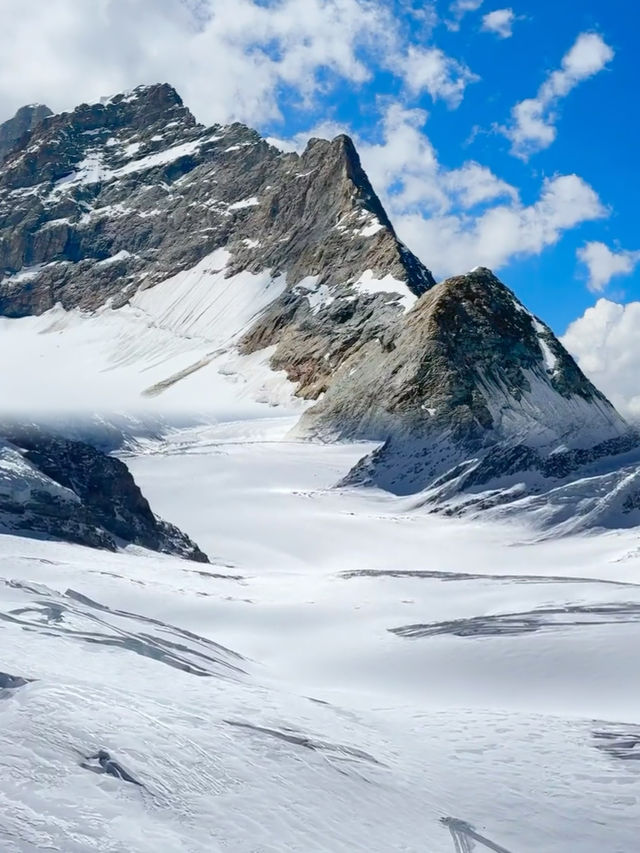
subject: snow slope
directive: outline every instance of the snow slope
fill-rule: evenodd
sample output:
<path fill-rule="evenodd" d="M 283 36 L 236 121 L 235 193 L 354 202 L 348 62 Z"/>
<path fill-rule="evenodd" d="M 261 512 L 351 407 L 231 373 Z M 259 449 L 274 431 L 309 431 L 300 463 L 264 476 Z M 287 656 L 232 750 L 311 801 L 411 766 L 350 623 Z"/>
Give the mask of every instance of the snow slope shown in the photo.
<path fill-rule="evenodd" d="M 73 414 L 77 416 L 98 414 L 187 413 L 191 414 L 232 411 L 246 415 L 264 412 L 265 404 L 289 404 L 296 408 L 292 398 L 293 388 L 283 372 L 272 372 L 268 366 L 271 349 L 242 358 L 235 350 L 235 343 L 251 323 L 285 288 L 285 277 L 243 272 L 226 278 L 228 253 L 219 249 L 194 266 L 147 290 L 140 290 L 125 307 L 115 310 L 107 306 L 89 314 L 79 310 L 65 311 L 59 306 L 41 315 L 16 319 L 0 318 L 0 354 L 13 367 L 0 378 L 0 395 L 6 410 L 20 415 Z"/>
<path fill-rule="evenodd" d="M 14 689 L 0 688 L 0 850 L 171 851 L 425 853 L 496 850 L 521 853 L 632 853 L 637 849 L 640 785 L 636 762 L 640 684 L 632 676 L 640 630 L 640 556 L 635 535 L 627 532 L 526 545 L 524 528 L 415 517 L 407 500 L 372 491 L 328 490 L 369 447 L 300 445 L 283 440 L 292 419 L 277 417 L 174 432 L 165 442 L 150 442 L 126 461 L 157 510 L 181 525 L 217 558 L 206 568 L 132 549 L 117 555 L 9 537 L 0 538 L 0 670 L 33 681 Z M 100 748 L 106 749 L 145 786 L 140 788 L 80 766 Z"/>

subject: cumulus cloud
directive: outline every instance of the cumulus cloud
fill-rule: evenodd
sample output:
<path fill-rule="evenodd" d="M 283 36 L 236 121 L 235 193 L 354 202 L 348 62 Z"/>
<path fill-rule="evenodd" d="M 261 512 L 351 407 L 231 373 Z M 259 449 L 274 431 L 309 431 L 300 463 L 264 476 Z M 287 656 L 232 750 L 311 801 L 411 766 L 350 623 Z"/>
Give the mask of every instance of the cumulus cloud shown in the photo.
<path fill-rule="evenodd" d="M 439 48 L 428 48 L 411 46 L 402 61 L 405 82 L 410 93 L 414 95 L 427 91 L 433 100 L 442 99 L 452 108 L 457 107 L 462 100 L 466 86 L 480 79 L 463 64 L 446 54 Z"/>
<path fill-rule="evenodd" d="M 432 215 L 447 213 L 454 207 L 468 209 L 482 203 L 504 196 L 517 199 L 516 189 L 498 178 L 487 168 L 474 162 L 468 162 L 458 169 L 448 170 L 440 165 L 437 154 L 427 135 L 421 129 L 427 119 L 427 113 L 419 109 L 407 109 L 398 104 L 391 104 L 385 111 L 382 124 L 382 141 L 372 144 L 361 139 L 359 146 L 364 165 L 372 181 L 385 197 L 392 213 L 402 214 L 416 210 Z"/>
<path fill-rule="evenodd" d="M 459 31 L 462 20 L 467 13 L 475 11 L 481 7 L 483 0 L 453 0 L 449 7 L 451 18 L 445 21 L 447 28 L 453 31 Z"/>
<path fill-rule="evenodd" d="M 536 97 L 521 101 L 513 107 L 510 126 L 501 129 L 512 144 L 512 154 L 526 160 L 530 155 L 551 145 L 556 136 L 557 110 L 562 99 L 568 95 L 578 84 L 603 70 L 613 58 L 614 52 L 597 33 L 581 33 L 571 48 L 562 59 L 561 68 L 550 73 L 539 89 Z"/>
<path fill-rule="evenodd" d="M 455 107 L 475 77 L 467 67 L 422 39 L 433 23 L 433 3 L 399 0 L 413 21 L 421 23 L 411 36 L 405 22 L 398 22 L 388 0 L 236 0 L 232 5 L 225 0 L 47 0 L 3 0 L 6 8 L 0 35 L 0 112 L 8 113 L 23 103 L 41 99 L 57 110 L 144 83 L 167 80 L 176 86 L 199 119 L 206 122 L 240 120 L 261 127 L 279 118 L 282 103 L 313 104 L 316 97 L 325 98 L 332 85 L 345 82 L 353 89 L 382 68 L 394 74 L 405 95 L 427 94 Z M 498 269 L 516 255 L 537 254 L 578 223 L 607 215 L 594 190 L 576 175 L 557 176 L 543 182 L 537 202 L 523 204 L 516 189 L 479 162 L 468 161 L 455 168 L 444 167 L 423 128 L 428 115 L 422 110 L 386 103 L 380 137 L 357 139 L 365 166 L 404 239 L 441 276 L 483 263 Z M 602 52 L 597 62 L 593 55 L 593 39 L 610 51 L 596 35 L 582 36 L 544 86 L 542 100 L 547 106 L 607 61 Z M 449 8 L 455 21 L 480 7 L 480 0 L 456 0 Z M 329 136 L 350 129 L 327 121 L 312 133 Z M 310 134 L 300 134 L 288 143 L 302 146 Z M 24 58 L 38 56 L 37 64 Z"/>
<path fill-rule="evenodd" d="M 446 169 L 440 164 L 436 151 L 422 128 L 426 120 L 426 113 L 393 105 L 385 112 L 382 142 L 371 144 L 361 141 L 359 146 L 364 166 L 387 207 L 401 238 L 440 276 L 450 275 L 481 264 L 498 270 L 516 256 L 536 255 L 559 240 L 564 232 L 585 221 L 598 219 L 609 214 L 595 191 L 577 175 L 561 175 L 543 181 L 538 200 L 528 205 L 523 204 L 516 189 L 479 163 L 468 162 L 455 169 Z"/>
<path fill-rule="evenodd" d="M 529 206 L 516 202 L 494 206 L 476 215 L 464 211 L 429 217 L 410 212 L 397 215 L 395 219 L 400 235 L 439 275 L 448 275 L 479 265 L 487 266 L 497 270 L 514 258 L 540 254 L 546 248 L 556 243 L 564 233 L 582 222 L 601 218 L 606 212 L 593 189 L 577 175 L 563 175 L 544 181 L 537 201 Z"/>
<path fill-rule="evenodd" d="M 604 243 L 597 241 L 592 241 L 587 243 L 581 248 L 577 250 L 577 259 L 587 267 L 588 273 L 588 288 L 594 292 L 600 292 L 604 290 L 614 276 L 629 275 L 640 261 L 640 251 L 629 251 L 625 250 L 613 251 Z"/>
<path fill-rule="evenodd" d="M 423 37 L 429 37 L 439 21 L 435 0 L 398 0 L 401 13 L 410 17 L 413 26 L 419 28 L 419 34 Z"/>
<path fill-rule="evenodd" d="M 513 25 L 516 19 L 515 14 L 511 8 L 506 8 L 491 11 L 483 17 L 481 30 L 493 33 L 500 38 L 505 39 L 510 38 L 513 34 Z"/>
<path fill-rule="evenodd" d="M 640 337 L 637 332 L 640 327 L 640 302 L 632 302 L 624 305 L 602 298 L 570 326 L 561 341 L 574 356 L 585 373 L 609 398 L 624 416 L 640 421 Z"/>
<path fill-rule="evenodd" d="M 277 0 L 268 4 L 258 0 L 122 0 L 46 0 L 3 0 L 3 23 L 0 33 L 0 113 L 9 114 L 26 101 L 45 101 L 54 109 L 70 108 L 82 100 L 92 101 L 140 83 L 167 81 L 175 85 L 200 119 L 207 122 L 241 120 L 257 124 L 278 118 L 282 93 L 288 87 L 302 103 L 325 89 L 332 76 L 359 85 L 372 73 L 366 57 L 373 49 L 382 65 L 396 62 L 400 48 L 394 21 L 387 3 L 368 0 Z M 25 59 L 36 56 L 37 62 Z"/>
<path fill-rule="evenodd" d="M 338 83 L 359 87 L 381 69 L 389 71 L 415 96 L 424 92 L 457 107 L 468 83 L 476 79 L 468 68 L 435 46 L 425 47 L 436 20 L 433 4 L 411 0 L 398 0 L 403 13 L 397 16 L 388 0 L 233 0 L 90 0 L 3 0 L 3 24 L 0 30 L 0 116 L 8 116 L 24 103 L 42 100 L 55 110 L 68 109 L 83 101 L 91 102 L 139 84 L 166 81 L 175 86 L 199 120 L 209 123 L 238 120 L 259 126 L 279 120 L 283 103 L 311 108 Z"/>

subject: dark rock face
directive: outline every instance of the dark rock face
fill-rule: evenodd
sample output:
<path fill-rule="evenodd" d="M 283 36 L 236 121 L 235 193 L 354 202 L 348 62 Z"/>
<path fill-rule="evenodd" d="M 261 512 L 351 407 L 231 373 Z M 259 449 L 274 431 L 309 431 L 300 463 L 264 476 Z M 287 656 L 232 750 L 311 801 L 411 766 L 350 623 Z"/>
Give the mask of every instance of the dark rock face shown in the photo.
<path fill-rule="evenodd" d="M 390 340 L 378 337 L 366 342 L 344 361 L 323 398 L 303 415 L 300 432 L 343 438 L 378 438 L 385 441 L 383 448 L 357 466 L 346 483 L 372 482 L 397 492 L 408 493 L 460 479 L 459 465 L 469 459 L 483 459 L 486 478 L 501 476 L 534 467 L 545 472 L 578 467 L 579 451 L 629 435 L 629 427 L 584 375 L 550 330 L 523 307 L 509 289 L 484 268 L 453 278 L 431 288 L 390 332 Z M 567 453 L 557 454 L 565 444 Z"/>
<path fill-rule="evenodd" d="M 41 104 L 26 105 L 19 109 L 14 117 L 0 124 L 0 162 L 22 138 L 45 119 L 53 114 L 49 108 Z"/>
<path fill-rule="evenodd" d="M 0 671 L 0 689 L 8 689 L 12 690 L 25 685 L 30 682 L 29 680 L 19 676 L 11 675 Z"/>
<path fill-rule="evenodd" d="M 0 513 L 6 528 L 34 532 L 93 547 L 115 550 L 121 544 L 131 543 L 153 550 L 179 556 L 199 562 L 208 562 L 206 555 L 183 533 L 172 525 L 156 517 L 124 463 L 85 444 L 46 434 L 36 428 L 12 426 L 3 430 L 6 440 L 42 478 L 29 492 L 26 498 L 10 493 L 0 498 Z M 29 471 L 25 471 L 24 479 L 26 484 Z"/>
<path fill-rule="evenodd" d="M 283 154 L 242 124 L 205 128 L 197 124 L 172 87 L 158 84 L 50 118 L 11 152 L 0 169 L 0 285 L 0 313 L 10 317 L 42 313 L 59 301 L 65 308 L 93 309 L 112 299 L 116 308 L 137 292 L 195 264 L 212 251 L 225 245 L 232 254 L 229 271 L 271 269 L 274 274 L 285 272 L 291 285 L 308 276 L 320 276 L 320 283 L 342 285 L 368 268 L 400 278 L 417 295 L 433 284 L 431 273 L 398 241 L 380 203 L 361 168 L 356 151 L 346 136 L 332 141 L 312 140 L 303 154 Z"/>

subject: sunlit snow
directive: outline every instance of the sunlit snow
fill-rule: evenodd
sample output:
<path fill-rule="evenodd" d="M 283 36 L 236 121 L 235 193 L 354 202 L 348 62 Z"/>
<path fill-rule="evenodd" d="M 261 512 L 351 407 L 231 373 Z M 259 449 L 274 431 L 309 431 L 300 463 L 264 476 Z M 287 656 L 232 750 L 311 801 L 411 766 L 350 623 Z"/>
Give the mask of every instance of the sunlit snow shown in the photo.
<path fill-rule="evenodd" d="M 478 522 L 439 518 L 422 511 L 420 494 L 402 498 L 377 490 L 332 488 L 373 445 L 292 442 L 291 431 L 305 405 L 284 373 L 269 370 L 272 348 L 241 356 L 236 349 L 241 336 L 286 288 L 286 277 L 245 272 L 228 276 L 228 252 L 218 249 L 192 268 L 137 293 L 123 309 L 102 308 L 92 314 L 55 308 L 39 317 L 0 320 L 0 352 L 11 369 L 2 373 L 0 394 L 14 411 L 102 413 L 203 413 L 198 427 L 166 428 L 161 438 L 141 435 L 121 453 L 157 513 L 182 527 L 212 557 L 209 567 L 130 548 L 115 554 L 39 539 L 0 536 L 0 850 L 134 853 L 391 853 L 634 853 L 640 812 L 638 765 L 640 681 L 634 677 L 640 629 L 640 547 L 633 529 L 535 542 L 525 522 Z M 572 446 L 561 425 L 579 421 L 584 431 L 618 430 L 606 408 L 553 396 L 543 370 L 528 375 L 530 390 L 508 408 L 506 390 L 485 383 L 491 414 L 505 433 L 536 438 L 532 425 L 544 419 L 552 428 L 538 438 Z M 31 489 L 64 493 L 7 445 L 0 448 L 0 499 L 28 500 Z M 390 275 L 378 280 L 369 269 L 354 284 L 355 292 L 385 293 L 408 309 L 416 298 Z M 332 294 L 314 275 L 296 284 L 314 312 L 329 304 Z M 101 750 L 140 785 L 103 773 Z M 588 482 L 580 481 L 572 499 L 592 513 Z M 553 498 L 531 495 L 534 512 L 548 512 Z"/>
<path fill-rule="evenodd" d="M 287 443 L 288 418 L 276 418 L 174 432 L 166 441 L 148 443 L 126 460 L 159 512 L 179 523 L 211 553 L 214 565 L 201 566 L 132 549 L 115 555 L 68 545 L 5 537 L 0 540 L 0 624 L 3 671 L 30 682 L 0 692 L 0 845 L 12 850 L 263 852 L 287 851 L 449 853 L 500 849 L 515 853 L 597 853 L 635 850 L 640 809 L 634 746 L 640 687 L 633 675 L 640 624 L 637 538 L 630 533 L 521 546 L 522 529 L 414 517 L 402 500 L 378 493 L 327 490 L 368 447 Z M 138 786 L 92 771 L 88 757 L 103 748 L 142 784 Z"/>

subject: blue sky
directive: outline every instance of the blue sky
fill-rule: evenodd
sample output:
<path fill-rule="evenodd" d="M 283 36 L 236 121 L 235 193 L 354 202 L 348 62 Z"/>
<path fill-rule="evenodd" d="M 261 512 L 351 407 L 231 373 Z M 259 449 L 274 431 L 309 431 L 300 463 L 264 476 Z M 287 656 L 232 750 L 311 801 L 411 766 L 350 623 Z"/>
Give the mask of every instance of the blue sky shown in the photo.
<path fill-rule="evenodd" d="M 584 326 L 583 348 L 600 335 L 602 346 L 612 335 L 612 303 L 619 313 L 640 298 L 640 248 L 635 211 L 639 180 L 635 159 L 640 118 L 637 111 L 639 11 L 626 0 L 433 0 L 98 0 L 4 0 L 0 48 L 0 117 L 10 115 L 21 104 L 40 100 L 58 111 L 144 83 L 168 81 L 177 88 L 198 119 L 206 123 L 242 120 L 286 146 L 302 148 L 309 136 L 349 132 L 356 140 L 364 164 L 401 236 L 439 278 L 482 264 L 490 266 L 559 334 L 595 304 L 599 323 Z"/>

